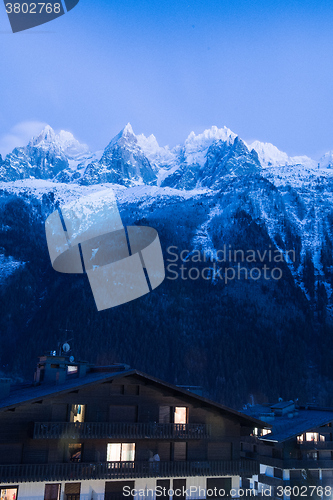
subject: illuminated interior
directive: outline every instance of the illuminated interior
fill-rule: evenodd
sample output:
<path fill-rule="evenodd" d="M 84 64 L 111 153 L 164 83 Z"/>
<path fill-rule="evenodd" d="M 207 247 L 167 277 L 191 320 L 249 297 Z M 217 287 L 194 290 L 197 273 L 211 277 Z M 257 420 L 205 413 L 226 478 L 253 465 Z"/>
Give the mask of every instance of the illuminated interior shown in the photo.
<path fill-rule="evenodd" d="M 186 424 L 187 422 L 187 408 L 185 407 L 175 407 L 174 414 L 174 423 L 179 424 Z"/>
<path fill-rule="evenodd" d="M 134 461 L 135 457 L 135 443 L 108 443 L 107 448 L 107 461 L 114 462 L 125 461 L 123 462 Z"/>
<path fill-rule="evenodd" d="M 325 436 L 318 434 L 320 433 L 314 432 L 306 432 L 304 436 L 304 434 L 297 436 L 297 442 L 299 443 L 306 442 L 320 442 L 318 441 L 324 442 L 325 440 Z"/>
<path fill-rule="evenodd" d="M 70 444 L 68 445 L 69 457 L 69 461 L 72 462 L 81 462 L 82 458 L 82 444 L 80 443 L 73 443 L 75 444 Z"/>
<path fill-rule="evenodd" d="M 2 488 L 4 489 L 0 489 L 0 500 L 16 500 L 17 498 L 17 488 Z"/>
<path fill-rule="evenodd" d="M 70 422 L 84 422 L 85 412 L 85 405 L 76 404 L 71 406 L 70 418 Z"/>
<path fill-rule="evenodd" d="M 78 366 L 71 365 L 67 367 L 67 373 L 70 374 L 78 373 Z"/>

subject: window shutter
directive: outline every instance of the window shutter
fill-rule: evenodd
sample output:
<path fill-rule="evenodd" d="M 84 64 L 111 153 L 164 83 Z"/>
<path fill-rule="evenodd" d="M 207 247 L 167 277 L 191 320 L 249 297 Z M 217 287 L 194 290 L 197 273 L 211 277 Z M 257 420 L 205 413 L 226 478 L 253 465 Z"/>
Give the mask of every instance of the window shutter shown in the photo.
<path fill-rule="evenodd" d="M 162 499 L 169 500 L 169 496 L 168 492 L 170 489 L 170 479 L 164 479 L 162 480 L 157 480 L 156 485 L 158 487 L 159 487 L 161 493 L 158 498 Z"/>
<path fill-rule="evenodd" d="M 65 486 L 65 494 L 68 495 L 80 494 L 80 488 L 81 484 L 79 483 L 66 483 Z"/>
<path fill-rule="evenodd" d="M 171 410 L 170 406 L 160 406 L 159 409 L 159 423 L 170 423 L 171 419 L 170 418 L 171 414 Z"/>
<path fill-rule="evenodd" d="M 186 479 L 174 479 L 173 482 L 173 491 L 178 490 L 176 498 L 180 500 L 185 500 L 186 496 L 185 492 L 186 488 Z"/>
<path fill-rule="evenodd" d="M 175 442 L 174 445 L 174 461 L 185 461 L 186 459 L 186 442 Z"/>
<path fill-rule="evenodd" d="M 44 500 L 58 500 L 60 495 L 59 496 L 60 490 L 60 484 L 47 484 L 46 483 L 45 488 Z"/>

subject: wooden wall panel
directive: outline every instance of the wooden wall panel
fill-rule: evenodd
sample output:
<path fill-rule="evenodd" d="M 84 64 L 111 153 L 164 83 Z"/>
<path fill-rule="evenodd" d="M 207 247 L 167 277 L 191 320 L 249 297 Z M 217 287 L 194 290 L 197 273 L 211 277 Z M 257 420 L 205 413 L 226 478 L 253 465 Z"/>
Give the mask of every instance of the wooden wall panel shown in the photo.
<path fill-rule="evenodd" d="M 160 460 L 163 461 L 167 461 L 171 459 L 171 443 L 162 441 L 157 443 L 157 451 L 160 457 Z"/>
<path fill-rule="evenodd" d="M 201 441 L 189 441 L 187 445 L 187 460 L 191 461 L 192 460 L 196 461 L 197 460 L 207 460 L 207 443 L 203 444 L 203 442 Z"/>
<path fill-rule="evenodd" d="M 48 459 L 49 443 L 43 442 L 33 441 L 31 440 L 23 446 L 22 461 L 23 463 L 32 464 L 39 464 L 48 463 Z"/>
<path fill-rule="evenodd" d="M 138 408 L 134 405 L 110 405 L 109 410 L 109 422 L 123 422 L 132 423 L 137 421 Z"/>
<path fill-rule="evenodd" d="M 22 455 L 22 444 L 0 444 L 0 459 L 2 464 L 17 464 L 21 463 Z"/>
<path fill-rule="evenodd" d="M 218 443 L 208 443 L 208 447 L 207 456 L 208 460 L 231 460 L 231 453 L 232 449 L 231 447 L 231 443 L 220 443 L 216 442 Z"/>
<path fill-rule="evenodd" d="M 51 417 L 53 422 L 60 422 L 65 421 L 67 420 L 68 410 L 68 405 L 65 403 L 56 403 L 52 405 L 52 417 Z"/>

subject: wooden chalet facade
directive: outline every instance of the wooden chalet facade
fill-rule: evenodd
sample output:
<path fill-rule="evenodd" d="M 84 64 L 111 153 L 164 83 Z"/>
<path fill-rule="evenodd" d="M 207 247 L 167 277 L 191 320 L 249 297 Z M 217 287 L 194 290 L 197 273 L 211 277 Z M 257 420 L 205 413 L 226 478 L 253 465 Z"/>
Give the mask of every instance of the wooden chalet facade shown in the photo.
<path fill-rule="evenodd" d="M 34 385 L 9 388 L 9 381 L 0 379 L 0 500 L 97 500 L 123 498 L 124 487 L 146 492 L 145 497 L 153 499 L 156 487 L 175 488 L 182 492 L 179 498 L 205 498 L 206 488 L 224 488 L 227 494 L 233 489 L 232 496 L 236 496 L 242 478 L 250 478 L 259 472 L 257 462 L 241 458 L 240 447 L 241 437 L 249 436 L 255 427 L 260 427 L 260 421 L 123 365 L 114 365 L 110 367 L 93 367 L 84 362 L 72 363 L 64 356 L 41 356 L 36 372 Z M 193 486 L 191 492 L 184 490 Z"/>

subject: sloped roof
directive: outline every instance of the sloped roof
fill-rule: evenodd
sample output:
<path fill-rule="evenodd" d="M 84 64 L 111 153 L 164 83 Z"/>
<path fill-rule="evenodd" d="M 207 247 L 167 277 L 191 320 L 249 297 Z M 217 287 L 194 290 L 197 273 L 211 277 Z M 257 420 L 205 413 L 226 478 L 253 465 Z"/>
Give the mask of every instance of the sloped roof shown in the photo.
<path fill-rule="evenodd" d="M 203 404 L 214 408 L 221 411 L 225 416 L 236 417 L 242 425 L 255 427 L 268 427 L 263 422 L 251 416 L 249 416 L 184 389 L 134 369 L 127 369 L 115 372 L 88 372 L 84 377 L 80 378 L 67 379 L 64 383 L 58 384 L 46 383 L 44 382 L 38 385 L 33 384 L 30 386 L 22 388 L 13 386 L 11 390 L 10 395 L 0 400 L 0 411 L 4 411 L 27 403 L 31 403 L 76 389 L 102 382 L 110 381 L 114 379 L 126 377 L 134 375 L 145 380 L 149 380 L 158 386 L 166 387 L 182 396 L 199 401 Z"/>
<path fill-rule="evenodd" d="M 135 370 L 124 370 L 117 372 L 110 373 L 102 372 L 93 372 L 88 374 L 81 378 L 68 379 L 63 383 L 59 384 L 55 383 L 48 383 L 44 382 L 40 384 L 31 384 L 30 386 L 22 388 L 19 386 L 13 386 L 11 389 L 10 395 L 0 400 L 0 411 L 26 403 L 31 403 L 46 397 L 68 392 L 77 388 L 87 386 L 99 382 L 135 373 Z"/>
<path fill-rule="evenodd" d="M 307 410 L 299 410 L 297 415 L 295 415 L 291 418 L 288 418 L 288 416 L 278 417 L 272 423 L 272 433 L 266 435 L 259 439 L 263 441 L 270 441 L 283 442 L 296 436 L 309 431 L 333 421 L 333 409 L 329 410 L 319 410 L 309 409 Z"/>
<path fill-rule="evenodd" d="M 295 404 L 294 403 L 293 401 L 284 401 L 273 405 L 269 408 L 274 409 L 285 409 Z"/>
<path fill-rule="evenodd" d="M 260 437 L 260 441 L 273 442 L 283 442 L 293 438 L 299 435 L 313 430 L 328 423 L 333 422 L 333 408 L 327 408 L 323 409 L 317 408 L 299 408 L 294 412 L 292 417 L 288 417 L 288 415 L 279 416 L 275 416 L 273 420 L 270 420 L 272 432 L 264 436 Z M 267 406 L 257 405 L 244 410 L 244 413 L 257 418 L 261 416 L 264 419 L 270 411 L 271 406 Z"/>

